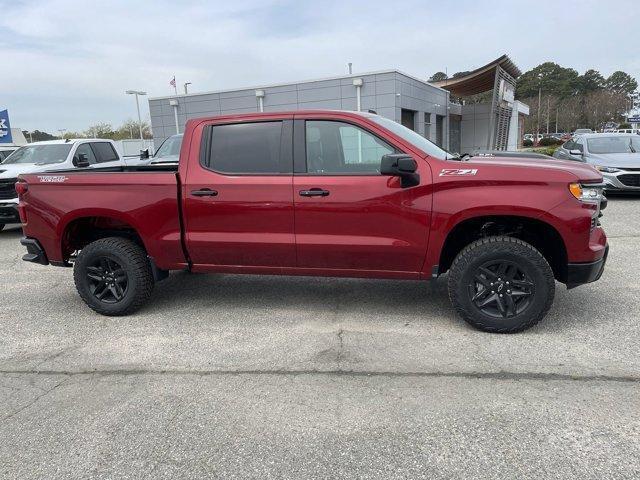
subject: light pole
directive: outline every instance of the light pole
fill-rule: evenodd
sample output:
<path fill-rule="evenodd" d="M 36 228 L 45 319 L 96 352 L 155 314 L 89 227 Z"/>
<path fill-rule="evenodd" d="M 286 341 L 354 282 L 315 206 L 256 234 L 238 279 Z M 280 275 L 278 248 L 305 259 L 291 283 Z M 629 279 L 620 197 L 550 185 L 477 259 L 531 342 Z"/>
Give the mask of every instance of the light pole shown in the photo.
<path fill-rule="evenodd" d="M 189 85 L 193 84 L 191 82 L 188 82 L 184 83 L 184 92 L 186 96 L 188 93 L 188 85 Z"/>
<path fill-rule="evenodd" d="M 136 103 L 138 118 L 138 124 L 139 128 L 140 140 L 143 140 L 143 134 L 141 118 L 138 95 L 146 95 L 146 92 L 142 91 L 128 90 L 124 93 L 135 95 Z"/>
<path fill-rule="evenodd" d="M 547 123 L 546 128 L 547 132 L 545 133 L 549 134 L 549 124 L 550 106 L 550 98 L 548 94 L 547 96 Z M 557 133 L 557 128 L 556 131 Z"/>

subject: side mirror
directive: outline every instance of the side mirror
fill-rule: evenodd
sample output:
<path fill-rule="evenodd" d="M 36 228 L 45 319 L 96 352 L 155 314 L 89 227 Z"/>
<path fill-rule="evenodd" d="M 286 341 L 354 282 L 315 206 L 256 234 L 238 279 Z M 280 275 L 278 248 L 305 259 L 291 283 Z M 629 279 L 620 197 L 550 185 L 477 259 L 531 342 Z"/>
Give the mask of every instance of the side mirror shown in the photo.
<path fill-rule="evenodd" d="M 149 149 L 145 149 L 140 151 L 140 160 L 145 160 L 150 158 Z"/>
<path fill-rule="evenodd" d="M 78 168 L 86 168 L 90 166 L 90 163 L 88 159 L 86 154 L 79 154 L 73 157 L 73 165 Z"/>
<path fill-rule="evenodd" d="M 404 154 L 387 154 L 382 157 L 380 172 L 382 175 L 393 176 L 397 176 L 401 178 L 401 184 L 402 188 L 412 187 L 418 185 L 420 180 L 419 174 L 416 173 L 418 165 L 416 161 L 411 156 Z"/>

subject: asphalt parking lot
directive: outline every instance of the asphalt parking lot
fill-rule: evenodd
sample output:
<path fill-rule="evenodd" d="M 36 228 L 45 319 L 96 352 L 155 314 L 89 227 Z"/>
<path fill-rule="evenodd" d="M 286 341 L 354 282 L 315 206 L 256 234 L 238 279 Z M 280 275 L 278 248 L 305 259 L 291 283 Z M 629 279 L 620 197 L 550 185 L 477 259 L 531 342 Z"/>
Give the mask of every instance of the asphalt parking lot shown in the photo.
<path fill-rule="evenodd" d="M 442 279 L 434 286 L 417 282 L 213 275 L 174 274 L 156 288 L 151 303 L 136 315 L 122 318 L 101 317 L 87 309 L 75 292 L 70 269 L 46 268 L 21 262 L 20 229 L 0 232 L 0 478 L 8 478 L 464 478 L 640 478 L 640 324 L 640 198 L 612 198 L 602 220 L 612 245 L 608 264 L 601 281 L 569 291 L 559 284 L 555 304 L 545 321 L 527 332 L 506 336 L 477 332 L 459 320 L 450 306 Z"/>

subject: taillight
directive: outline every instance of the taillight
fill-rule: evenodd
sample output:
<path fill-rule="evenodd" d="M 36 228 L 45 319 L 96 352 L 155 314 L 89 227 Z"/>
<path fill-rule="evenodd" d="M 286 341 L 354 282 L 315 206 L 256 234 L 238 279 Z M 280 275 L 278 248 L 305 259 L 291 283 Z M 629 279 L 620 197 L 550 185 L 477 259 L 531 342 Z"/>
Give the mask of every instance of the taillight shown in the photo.
<path fill-rule="evenodd" d="M 18 180 L 15 185 L 15 189 L 18 195 L 19 196 L 27 192 L 28 188 L 28 183 L 22 180 Z"/>

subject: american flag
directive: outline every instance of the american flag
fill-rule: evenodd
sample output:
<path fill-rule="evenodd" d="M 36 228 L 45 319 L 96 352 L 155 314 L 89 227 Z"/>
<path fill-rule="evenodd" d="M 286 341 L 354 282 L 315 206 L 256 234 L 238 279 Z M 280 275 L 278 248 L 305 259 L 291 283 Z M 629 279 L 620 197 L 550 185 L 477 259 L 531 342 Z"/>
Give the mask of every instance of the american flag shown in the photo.
<path fill-rule="evenodd" d="M 176 86 L 176 84 L 175 75 L 171 81 L 170 80 L 170 85 L 175 88 Z"/>

